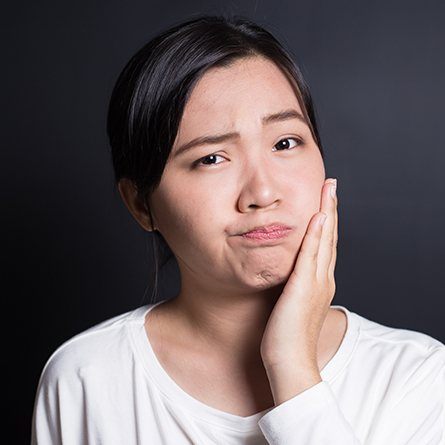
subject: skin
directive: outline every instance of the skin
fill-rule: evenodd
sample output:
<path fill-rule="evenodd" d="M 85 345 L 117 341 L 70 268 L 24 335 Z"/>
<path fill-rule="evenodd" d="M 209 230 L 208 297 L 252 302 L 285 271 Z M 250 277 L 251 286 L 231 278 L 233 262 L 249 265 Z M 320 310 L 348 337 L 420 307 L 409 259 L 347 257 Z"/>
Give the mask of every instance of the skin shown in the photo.
<path fill-rule="evenodd" d="M 283 73 L 269 60 L 257 57 L 237 62 L 230 67 L 211 69 L 198 81 L 185 108 L 177 136 L 159 186 L 149 199 L 155 227 L 162 235 L 176 256 L 181 276 L 181 290 L 177 297 L 156 307 L 149 315 L 153 321 L 153 340 L 156 326 L 162 327 L 162 341 L 209 363 L 209 368 L 232 372 L 255 368 L 266 377 L 276 405 L 320 381 L 319 371 L 335 352 L 346 327 L 343 312 L 328 308 L 335 292 L 334 275 L 337 225 L 336 198 L 330 198 L 323 160 L 307 124 L 294 119 L 262 125 L 261 116 L 291 108 L 303 114 L 291 85 Z M 252 245 L 236 235 L 255 226 L 268 224 L 278 220 L 294 228 L 289 236 L 272 245 Z M 147 211 L 137 198 L 132 184 L 124 179 L 119 182 L 120 193 L 129 211 L 145 230 L 152 229 Z M 214 145 L 207 144 L 175 156 L 179 147 L 197 137 L 239 131 L 239 139 Z M 321 210 L 328 216 L 322 232 L 317 232 L 315 224 Z M 193 163 L 205 157 L 204 162 L 193 168 Z"/>

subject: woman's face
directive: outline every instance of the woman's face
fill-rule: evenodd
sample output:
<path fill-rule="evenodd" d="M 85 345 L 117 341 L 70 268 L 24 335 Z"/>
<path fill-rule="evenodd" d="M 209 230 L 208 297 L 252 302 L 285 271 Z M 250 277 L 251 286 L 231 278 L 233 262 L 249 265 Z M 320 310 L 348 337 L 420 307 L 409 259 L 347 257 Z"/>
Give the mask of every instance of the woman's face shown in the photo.
<path fill-rule="evenodd" d="M 242 290 L 260 290 L 282 283 L 288 278 L 311 217 L 319 210 L 321 191 L 325 178 L 323 159 L 307 125 L 296 117 L 262 123 L 263 116 L 291 109 L 303 114 L 290 82 L 271 61 L 261 58 L 240 60 L 230 67 L 211 69 L 197 83 L 185 108 L 177 136 L 159 186 L 149 199 L 155 224 L 176 256 L 183 281 L 197 286 L 206 285 Z M 290 235 L 270 245 L 255 244 L 236 234 L 277 221 L 292 227 Z M 199 137 L 225 134 L 238 133 L 234 138 L 221 139 L 218 143 L 207 142 L 179 152 L 179 148 Z"/>

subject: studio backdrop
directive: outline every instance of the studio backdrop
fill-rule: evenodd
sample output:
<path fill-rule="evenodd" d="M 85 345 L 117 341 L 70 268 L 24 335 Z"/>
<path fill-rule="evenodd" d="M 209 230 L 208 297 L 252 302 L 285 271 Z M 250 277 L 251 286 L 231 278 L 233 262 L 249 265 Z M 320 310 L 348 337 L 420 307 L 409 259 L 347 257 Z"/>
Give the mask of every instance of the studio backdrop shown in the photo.
<path fill-rule="evenodd" d="M 8 411 L 14 431 L 14 443 L 28 443 L 32 409 L 39 375 L 50 354 L 69 337 L 101 321 L 149 302 L 153 298 L 154 272 L 152 235 L 144 231 L 130 215 L 114 185 L 110 148 L 106 133 L 106 113 L 113 85 L 128 58 L 155 34 L 173 24 L 200 13 L 232 13 L 247 16 L 270 30 L 292 53 L 310 87 L 325 155 L 326 176 L 338 178 L 339 232 L 335 303 L 386 325 L 420 331 L 445 342 L 443 274 L 445 267 L 445 140 L 443 126 L 445 95 L 445 6 L 443 2 L 277 1 L 254 0 L 231 2 L 169 2 L 148 1 L 66 2 L 48 1 L 9 5 L 3 20 L 4 98 L 3 119 L 3 247 L 7 270 L 3 299 L 8 303 L 3 313 L 6 331 Z M 177 260 L 170 256 L 159 270 L 157 300 L 175 296 L 180 288 Z"/>

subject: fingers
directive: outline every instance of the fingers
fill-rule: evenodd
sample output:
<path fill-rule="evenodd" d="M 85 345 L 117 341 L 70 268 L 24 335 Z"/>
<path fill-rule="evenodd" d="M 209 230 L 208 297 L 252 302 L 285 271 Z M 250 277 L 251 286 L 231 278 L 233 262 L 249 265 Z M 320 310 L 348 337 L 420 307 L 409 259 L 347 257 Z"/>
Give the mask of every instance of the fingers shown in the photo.
<path fill-rule="evenodd" d="M 330 280 L 334 280 L 334 275 L 336 263 L 337 255 L 338 233 L 338 200 L 337 195 L 336 193 L 335 201 L 336 205 L 335 218 L 334 237 L 332 249 L 332 255 L 331 262 L 328 269 L 328 277 Z"/>
<path fill-rule="evenodd" d="M 289 287 L 295 278 L 300 284 L 311 283 L 313 279 L 325 283 L 327 279 L 331 283 L 335 283 L 334 278 L 334 273 L 336 261 L 338 233 L 338 219 L 337 204 L 338 202 L 336 194 L 333 197 L 330 190 L 333 180 L 328 178 L 323 186 L 322 191 L 320 211 L 313 215 L 310 221 L 297 258 L 293 273 L 289 280 Z"/>
<path fill-rule="evenodd" d="M 318 280 L 326 280 L 332 272 L 333 266 L 332 267 L 333 254 L 336 236 L 337 204 L 337 197 L 331 195 L 331 188 L 335 182 L 328 178 L 323 187 L 322 192 L 321 206 L 320 210 L 327 214 L 327 218 L 323 228 L 318 255 L 317 276 Z"/>
<path fill-rule="evenodd" d="M 327 215 L 323 212 L 319 212 L 312 216 L 305 235 L 303 239 L 294 269 L 294 273 L 299 277 L 312 277 L 316 275 L 317 269 L 317 262 L 320 244 L 322 235 L 323 225 L 325 223 Z"/>

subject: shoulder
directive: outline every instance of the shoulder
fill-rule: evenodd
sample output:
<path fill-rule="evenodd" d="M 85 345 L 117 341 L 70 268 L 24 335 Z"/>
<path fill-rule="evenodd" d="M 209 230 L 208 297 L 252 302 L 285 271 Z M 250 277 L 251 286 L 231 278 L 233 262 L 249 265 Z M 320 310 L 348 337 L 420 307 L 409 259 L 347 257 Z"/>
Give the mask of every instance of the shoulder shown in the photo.
<path fill-rule="evenodd" d="M 89 431 L 86 425 L 91 425 L 91 434 L 95 434 L 94 426 L 100 424 L 104 410 L 103 404 L 118 390 L 119 382 L 126 381 L 123 377 L 131 364 L 132 350 L 127 332 L 129 323 L 139 321 L 138 316 L 144 313 L 144 306 L 105 320 L 77 334 L 60 345 L 51 355 L 46 362 L 40 376 L 35 397 L 32 421 L 32 444 L 43 443 L 63 443 L 66 436 L 72 438 L 75 443 L 89 443 Z M 123 393 L 128 394 L 127 387 Z"/>
<path fill-rule="evenodd" d="M 60 345 L 48 358 L 41 373 L 39 384 L 56 384 L 62 381 L 79 381 L 87 374 L 99 370 L 107 369 L 121 362 L 118 358 L 130 353 L 126 328 L 126 324 L 136 311 L 132 310 L 118 315 L 103 321 L 75 335 Z"/>
<path fill-rule="evenodd" d="M 439 340 L 425 333 L 411 329 L 389 326 L 369 319 L 363 316 L 354 313 L 360 324 L 361 335 L 369 339 L 378 339 L 382 344 L 393 345 L 406 346 L 410 345 L 421 350 L 428 350 L 434 348 L 445 348 L 445 344 Z"/>
<path fill-rule="evenodd" d="M 392 379 L 396 380 L 403 384 L 410 382 L 413 386 L 428 378 L 429 382 L 433 380 L 445 387 L 445 344 L 439 340 L 423 332 L 397 327 L 390 326 L 370 320 L 362 315 L 352 314 L 358 319 L 360 328 L 359 345 L 360 355 L 364 361 L 379 363 L 379 368 L 390 373 Z"/>

